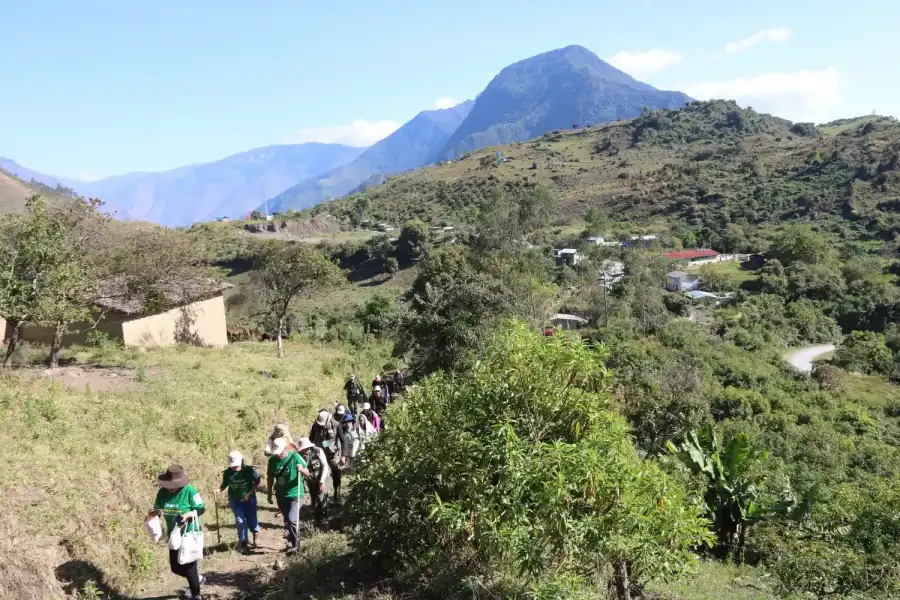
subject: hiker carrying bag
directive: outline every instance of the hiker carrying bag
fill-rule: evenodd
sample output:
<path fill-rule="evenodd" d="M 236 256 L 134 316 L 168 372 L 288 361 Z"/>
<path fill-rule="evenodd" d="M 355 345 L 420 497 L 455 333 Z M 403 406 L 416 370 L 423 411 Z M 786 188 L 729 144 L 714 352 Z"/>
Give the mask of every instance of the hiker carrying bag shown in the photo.
<path fill-rule="evenodd" d="M 168 543 L 168 548 L 171 550 L 179 550 L 182 544 L 182 530 L 181 526 L 175 526 L 169 534 Z"/>
<path fill-rule="evenodd" d="M 144 524 L 144 528 L 148 535 L 149 535 L 153 542 L 158 542 L 162 537 L 162 529 L 160 519 L 158 515 L 154 515 L 154 516 L 146 520 Z"/>
<path fill-rule="evenodd" d="M 193 531 L 185 531 L 181 536 L 181 543 L 178 549 L 178 563 L 181 565 L 186 565 L 203 559 L 204 541 L 204 536 L 199 518 L 197 518 L 197 525 L 198 529 Z"/>

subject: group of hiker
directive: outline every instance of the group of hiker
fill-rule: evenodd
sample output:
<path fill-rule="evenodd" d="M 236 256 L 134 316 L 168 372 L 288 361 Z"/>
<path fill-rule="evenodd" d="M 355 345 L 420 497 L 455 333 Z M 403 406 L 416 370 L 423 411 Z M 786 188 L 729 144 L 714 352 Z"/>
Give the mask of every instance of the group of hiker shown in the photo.
<path fill-rule="evenodd" d="M 372 392 L 370 397 L 352 373 L 344 386 L 347 403 L 319 409 L 308 436 L 294 440 L 287 423 L 278 423 L 265 443 L 264 453 L 267 457 L 266 492 L 268 502 L 277 506 L 284 522 L 285 553 L 297 553 L 300 541 L 298 529 L 301 505 L 308 493 L 315 523 L 324 527 L 328 509 L 327 482 L 332 481 L 332 502 L 339 505 L 343 473 L 371 439 L 384 428 L 384 412 L 395 396 L 404 390 L 404 376 L 399 371 L 386 381 L 379 375 L 372 381 Z M 199 543 L 201 558 L 203 540 L 201 517 L 205 511 L 205 504 L 198 490 L 192 485 L 184 466 L 172 464 L 156 478 L 159 489 L 153 507 L 146 516 L 145 527 L 156 542 L 162 537 L 160 519 L 165 521 L 168 538 L 170 568 L 173 573 L 186 579 L 188 584 L 185 597 L 194 600 L 202 600 L 201 589 L 205 579 L 199 574 L 197 548 Z M 258 521 L 257 493 L 263 481 L 261 473 L 236 450 L 229 453 L 219 489 L 227 492 L 228 503 L 235 517 L 239 551 L 248 552 L 251 546 L 257 547 Z"/>

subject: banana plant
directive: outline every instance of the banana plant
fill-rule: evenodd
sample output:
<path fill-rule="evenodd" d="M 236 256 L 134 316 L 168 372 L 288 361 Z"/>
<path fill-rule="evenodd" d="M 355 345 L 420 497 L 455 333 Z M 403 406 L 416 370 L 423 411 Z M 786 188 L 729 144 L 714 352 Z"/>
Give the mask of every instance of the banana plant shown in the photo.
<path fill-rule="evenodd" d="M 669 451 L 676 456 L 696 475 L 703 478 L 706 484 L 704 499 L 717 539 L 717 544 L 713 552 L 721 559 L 733 551 L 736 561 L 741 562 L 747 527 L 767 517 L 772 512 L 760 504 L 759 498 L 758 479 L 749 471 L 755 462 L 767 458 L 767 452 L 753 448 L 746 435 L 738 434 L 723 447 L 711 425 L 707 424 L 700 432 L 691 432 L 679 447 L 668 441 Z"/>

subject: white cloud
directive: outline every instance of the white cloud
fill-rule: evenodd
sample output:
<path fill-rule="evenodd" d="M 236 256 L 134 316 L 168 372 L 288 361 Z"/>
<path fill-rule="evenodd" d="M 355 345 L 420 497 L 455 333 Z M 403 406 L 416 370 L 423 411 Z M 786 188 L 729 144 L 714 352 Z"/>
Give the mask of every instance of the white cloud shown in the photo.
<path fill-rule="evenodd" d="M 683 91 L 693 97 L 702 100 L 720 98 L 736 100 L 742 105 L 796 121 L 812 121 L 821 122 L 833 117 L 833 109 L 841 104 L 840 79 L 837 69 L 833 66 L 820 70 L 802 70 L 790 73 L 765 73 L 750 77 L 721 81 L 705 82 L 683 86 Z"/>
<path fill-rule="evenodd" d="M 640 76 L 654 73 L 681 62 L 684 57 L 679 53 L 657 49 L 653 49 L 645 52 L 631 53 L 626 51 L 620 52 L 606 60 L 615 67 L 633 76 Z"/>
<path fill-rule="evenodd" d="M 453 107 L 459 104 L 460 102 L 452 98 L 448 97 L 441 97 L 432 104 L 435 109 L 448 109 Z"/>
<path fill-rule="evenodd" d="M 730 54 L 742 52 L 760 44 L 768 42 L 776 43 L 786 41 L 791 37 L 792 33 L 790 29 L 781 27 L 762 30 L 742 39 L 726 44 L 725 53 Z"/>
<path fill-rule="evenodd" d="M 362 119 L 358 119 L 347 125 L 323 126 L 300 129 L 296 134 L 288 136 L 287 143 L 299 143 L 314 142 L 343 144 L 356 147 L 364 147 L 369 146 L 386 137 L 398 129 L 400 125 L 393 120 L 369 121 Z"/>

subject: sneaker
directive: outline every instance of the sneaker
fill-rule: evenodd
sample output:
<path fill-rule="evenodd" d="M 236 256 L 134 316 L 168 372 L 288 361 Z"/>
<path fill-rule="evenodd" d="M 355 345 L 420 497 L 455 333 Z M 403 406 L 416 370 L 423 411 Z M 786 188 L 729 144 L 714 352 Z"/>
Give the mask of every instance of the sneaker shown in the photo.
<path fill-rule="evenodd" d="M 184 589 L 184 598 L 187 600 L 202 600 L 202 596 L 194 596 L 190 588 L 189 587 Z M 199 583 L 202 587 L 206 582 L 206 578 L 201 575 L 200 578 Z"/>

